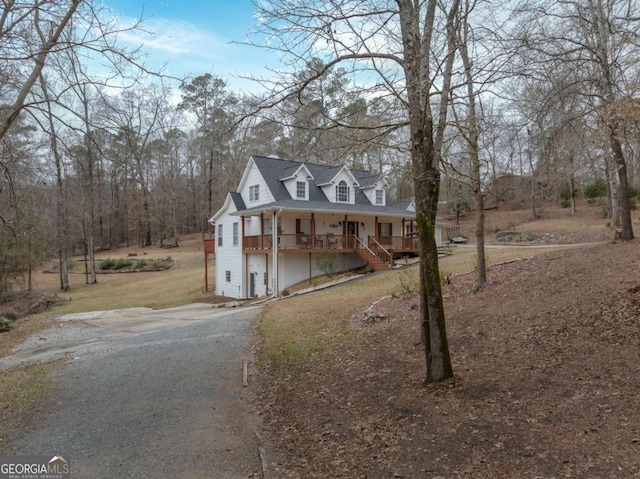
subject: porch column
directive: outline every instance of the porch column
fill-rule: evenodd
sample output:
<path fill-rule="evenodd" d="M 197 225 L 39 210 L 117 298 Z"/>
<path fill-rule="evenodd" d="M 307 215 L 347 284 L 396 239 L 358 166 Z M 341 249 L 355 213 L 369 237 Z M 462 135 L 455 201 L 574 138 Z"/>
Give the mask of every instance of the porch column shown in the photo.
<path fill-rule="evenodd" d="M 311 215 L 311 247 L 314 248 L 315 248 L 315 215 L 313 212 Z"/>
<path fill-rule="evenodd" d="M 269 293 L 269 268 L 268 253 L 266 253 L 265 256 L 266 274 L 265 295 L 268 295 Z"/>
<path fill-rule="evenodd" d="M 260 235 L 259 248 L 262 249 L 264 248 L 264 214 L 260 212 Z"/>
<path fill-rule="evenodd" d="M 347 235 L 348 231 L 347 223 L 348 221 L 348 215 L 345 214 L 344 218 L 343 227 L 343 235 L 342 233 L 343 239 L 343 248 L 345 248 L 349 247 Z"/>
<path fill-rule="evenodd" d="M 274 208 L 272 216 L 272 247 L 273 251 L 272 255 L 273 267 L 273 277 L 272 282 L 273 284 L 272 297 L 277 297 L 279 292 L 278 279 L 279 272 L 278 261 L 278 233 L 277 222 L 278 216 L 282 210 L 275 210 Z"/>

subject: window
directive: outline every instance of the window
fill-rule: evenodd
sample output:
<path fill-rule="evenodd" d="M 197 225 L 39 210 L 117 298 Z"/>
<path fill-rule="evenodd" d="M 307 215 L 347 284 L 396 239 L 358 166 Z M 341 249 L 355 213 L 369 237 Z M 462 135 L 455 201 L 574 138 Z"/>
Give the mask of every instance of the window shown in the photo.
<path fill-rule="evenodd" d="M 225 273 L 225 278 L 226 282 L 231 282 L 231 271 L 229 270 L 228 269 Z"/>
<path fill-rule="evenodd" d="M 306 199 L 306 189 L 307 183 L 298 181 L 296 184 L 296 198 L 301 199 Z"/>
<path fill-rule="evenodd" d="M 384 201 L 384 191 L 382 190 L 375 190 L 375 204 L 378 205 L 383 205 Z"/>
<path fill-rule="evenodd" d="M 384 237 L 388 237 L 392 235 L 392 227 L 391 223 L 379 223 L 379 236 Z"/>
<path fill-rule="evenodd" d="M 239 240 L 239 224 L 238 222 L 234 222 L 233 225 L 233 246 L 238 246 Z"/>
<path fill-rule="evenodd" d="M 249 187 L 249 200 L 250 202 L 254 202 L 259 201 L 259 185 L 253 185 Z"/>
<path fill-rule="evenodd" d="M 336 187 L 336 201 L 341 202 L 348 202 L 349 200 L 349 188 L 344 180 L 342 180 Z"/>
<path fill-rule="evenodd" d="M 218 242 L 218 246 L 223 246 L 223 226 L 224 225 L 220 224 L 218 226 L 218 232 L 217 236 Z"/>

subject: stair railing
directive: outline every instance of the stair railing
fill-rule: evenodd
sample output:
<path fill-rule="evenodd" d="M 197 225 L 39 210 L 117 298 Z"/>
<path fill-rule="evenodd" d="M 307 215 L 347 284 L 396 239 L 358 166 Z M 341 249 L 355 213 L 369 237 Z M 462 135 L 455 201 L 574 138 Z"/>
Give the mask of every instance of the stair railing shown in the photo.
<path fill-rule="evenodd" d="M 386 263 L 391 267 L 393 266 L 393 257 L 391 253 L 387 250 L 373 237 L 369 235 L 369 243 L 375 247 L 375 252 L 367 246 L 358 238 L 358 242 L 360 243 L 370 252 Z"/>

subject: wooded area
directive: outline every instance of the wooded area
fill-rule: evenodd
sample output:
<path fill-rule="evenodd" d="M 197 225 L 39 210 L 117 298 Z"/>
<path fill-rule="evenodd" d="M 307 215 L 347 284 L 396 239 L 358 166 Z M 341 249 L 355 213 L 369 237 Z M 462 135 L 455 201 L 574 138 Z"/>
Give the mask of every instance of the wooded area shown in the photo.
<path fill-rule="evenodd" d="M 286 159 L 367 169 L 386 176 L 394 200 L 416 199 L 422 241 L 428 241 L 439 203 L 455 211 L 476 209 L 480 285 L 483 281 L 483 209 L 487 205 L 531 209 L 533 218 L 542 202 L 560 202 L 574 209 L 576 195 L 602 196 L 605 213 L 621 239 L 634 238 L 630 214 L 640 183 L 640 7 L 635 0 L 425 1 L 277 1 L 255 3 L 261 20 L 252 37 L 255 47 L 281 53 L 289 62 L 287 71 L 274 71 L 272 78 L 255 78 L 257 94 L 232 92 L 223 71 L 175 81 L 145 67 L 141 50 L 129 50 L 118 43 L 119 33 L 143 28 L 144 22 L 125 27 L 97 2 L 76 0 L 63 2 L 11 0 L 0 6 L 0 297 L 7 298 L 18 284 L 30 289 L 30 272 L 44 261 L 59 258 L 61 289 L 68 289 L 67 269 L 71 255 L 83 254 L 87 259 L 87 283 L 96 282 L 93 253 L 122 245 L 178 244 L 181 234 L 209 234 L 208 218 L 218 209 L 230 186 L 236 184 L 250 154 L 277 155 Z M 424 310 L 430 304 L 433 319 L 441 309 L 436 256 L 421 276 L 430 278 L 425 284 Z M 423 244 L 423 262 L 434 254 L 434 244 Z M 271 38 L 268 44 L 258 41 L 264 33 Z"/>

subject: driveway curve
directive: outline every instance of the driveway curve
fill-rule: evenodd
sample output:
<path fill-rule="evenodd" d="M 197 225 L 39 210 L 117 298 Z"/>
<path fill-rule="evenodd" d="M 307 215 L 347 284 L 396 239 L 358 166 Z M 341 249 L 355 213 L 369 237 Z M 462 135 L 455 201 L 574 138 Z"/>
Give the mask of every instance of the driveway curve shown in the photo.
<path fill-rule="evenodd" d="M 207 303 L 156 311 L 143 308 L 62 316 L 57 327 L 42 332 L 24 343 L 10 356 L 0 361 L 0 369 L 26 361 L 55 359 L 63 356 L 71 359 L 49 376 L 56 386 L 50 396 L 51 403 L 42 416 L 33 419 L 32 426 L 11 443 L 5 445 L 3 455 L 62 454 L 70 463 L 74 479 L 113 478 L 237 478 L 260 477 L 260 461 L 253 420 L 242 385 L 243 360 L 249 359 L 251 325 L 261 308 L 214 309 Z"/>

